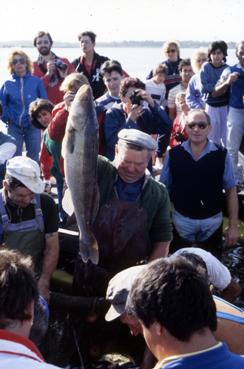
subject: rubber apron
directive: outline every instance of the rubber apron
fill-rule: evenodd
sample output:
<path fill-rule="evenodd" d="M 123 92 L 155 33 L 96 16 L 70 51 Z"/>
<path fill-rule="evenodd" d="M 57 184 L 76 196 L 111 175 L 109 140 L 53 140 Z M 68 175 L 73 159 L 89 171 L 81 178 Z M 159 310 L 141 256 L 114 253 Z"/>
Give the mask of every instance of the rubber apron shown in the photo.
<path fill-rule="evenodd" d="M 40 207 L 40 195 L 35 195 L 35 218 L 28 220 L 22 221 L 18 223 L 11 223 L 8 215 L 4 206 L 5 202 L 4 191 L 0 191 L 0 204 L 1 224 L 3 235 L 3 241 L 9 249 L 13 249 L 17 250 L 26 255 L 30 255 L 33 261 L 36 273 L 39 274 L 41 270 L 42 264 L 42 260 L 45 244 L 44 227 L 43 216 L 42 211 Z"/>
<path fill-rule="evenodd" d="M 146 211 L 141 206 L 141 197 L 135 202 L 120 201 L 114 188 L 114 194 L 110 201 L 100 207 L 94 226 L 94 234 L 99 246 L 99 264 L 95 265 L 90 262 L 84 263 L 80 260 L 77 261 L 75 267 L 73 289 L 74 294 L 82 296 L 105 296 L 109 280 L 117 273 L 124 269 L 137 264 L 144 260 L 149 256 L 151 252 Z"/>

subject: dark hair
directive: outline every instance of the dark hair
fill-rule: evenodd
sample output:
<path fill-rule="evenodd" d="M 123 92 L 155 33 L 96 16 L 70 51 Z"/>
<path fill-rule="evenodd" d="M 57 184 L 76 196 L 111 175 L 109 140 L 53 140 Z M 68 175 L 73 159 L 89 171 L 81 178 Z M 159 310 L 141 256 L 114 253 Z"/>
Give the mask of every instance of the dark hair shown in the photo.
<path fill-rule="evenodd" d="M 36 48 L 37 43 L 37 39 L 44 36 L 47 36 L 49 40 L 51 45 L 53 44 L 53 41 L 51 36 L 50 33 L 42 31 L 39 31 L 35 37 L 34 38 L 33 43 Z"/>
<path fill-rule="evenodd" d="M 178 68 L 180 72 L 182 71 L 183 67 L 187 66 L 191 66 L 191 63 L 190 58 L 185 58 L 187 59 L 182 59 L 179 64 L 179 67 Z"/>
<path fill-rule="evenodd" d="M 90 31 L 85 31 L 81 33 L 78 36 L 78 37 L 79 42 L 83 36 L 88 36 L 90 38 L 92 43 L 94 44 L 96 40 L 96 34 L 94 32 Z"/>
<path fill-rule="evenodd" d="M 18 187 L 25 187 L 26 189 L 26 186 L 21 182 L 17 179 L 13 177 L 7 173 L 5 175 L 5 179 L 8 180 L 9 188 L 10 192 L 11 190 L 15 190 Z"/>
<path fill-rule="evenodd" d="M 216 307 L 207 283 L 206 281 L 193 264 L 185 258 L 180 256 L 170 256 L 172 257 L 159 259 L 151 263 L 142 272 L 135 281 L 129 294 L 127 302 L 127 309 L 128 313 L 132 314 L 142 321 L 148 329 L 155 321 L 164 327 L 173 336 L 182 341 L 188 341 L 194 333 L 208 327 L 212 331 L 216 330 L 217 324 L 216 311 Z"/>
<path fill-rule="evenodd" d="M 208 124 L 211 125 L 211 120 L 209 115 L 206 111 L 202 109 L 196 109 L 198 108 L 189 110 L 188 114 L 187 115 L 187 122 L 189 122 L 189 115 L 193 114 L 194 113 L 199 113 L 203 114 L 206 118 Z"/>
<path fill-rule="evenodd" d="M 121 81 L 120 90 L 120 95 L 124 97 L 129 89 L 130 87 L 134 87 L 138 89 L 145 89 L 145 84 L 138 78 L 126 77 Z"/>
<path fill-rule="evenodd" d="M 37 301 L 38 297 L 38 290 L 32 267 L 31 258 L 20 254 L 16 251 L 6 249 L 5 247 L 0 250 L 0 329 L 4 329 L 10 325 L 12 320 L 18 320 L 22 321 L 31 319 L 31 316 L 25 311 L 32 301 Z"/>
<path fill-rule="evenodd" d="M 211 58 L 210 55 L 215 51 L 218 49 L 220 49 L 224 55 L 224 59 L 223 57 L 224 62 L 226 62 L 227 52 L 228 47 L 225 41 L 215 41 L 211 43 L 208 48 L 208 61 L 211 62 Z"/>
<path fill-rule="evenodd" d="M 104 74 L 106 73 L 110 74 L 114 71 L 119 73 L 122 77 L 123 75 L 123 70 L 121 65 L 118 61 L 114 60 L 107 60 L 102 64 L 101 69 L 100 71 L 102 76 L 106 75 Z"/>
<path fill-rule="evenodd" d="M 35 127 L 39 129 L 45 129 L 39 122 L 37 118 L 38 114 L 42 111 L 44 110 L 49 112 L 51 113 L 53 109 L 54 105 L 52 102 L 46 99 L 42 99 L 38 98 L 32 102 L 31 103 L 29 107 L 29 113 L 31 124 Z"/>

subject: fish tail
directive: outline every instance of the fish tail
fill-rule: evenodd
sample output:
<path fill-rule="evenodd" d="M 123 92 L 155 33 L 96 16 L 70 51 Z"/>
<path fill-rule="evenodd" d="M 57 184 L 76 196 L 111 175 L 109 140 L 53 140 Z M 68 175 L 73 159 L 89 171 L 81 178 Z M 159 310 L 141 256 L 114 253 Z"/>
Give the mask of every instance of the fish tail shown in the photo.
<path fill-rule="evenodd" d="M 96 237 L 92 237 L 91 242 L 87 243 L 82 242 L 82 240 L 80 240 L 80 249 L 79 253 L 81 257 L 83 262 L 86 263 L 87 263 L 89 259 L 93 264 L 98 264 L 99 258 L 99 251 L 97 242 L 95 238 Z"/>
<path fill-rule="evenodd" d="M 89 250 L 89 246 L 85 244 L 80 240 L 79 245 L 79 255 L 80 255 L 83 262 L 86 263 L 88 262 L 90 254 Z"/>

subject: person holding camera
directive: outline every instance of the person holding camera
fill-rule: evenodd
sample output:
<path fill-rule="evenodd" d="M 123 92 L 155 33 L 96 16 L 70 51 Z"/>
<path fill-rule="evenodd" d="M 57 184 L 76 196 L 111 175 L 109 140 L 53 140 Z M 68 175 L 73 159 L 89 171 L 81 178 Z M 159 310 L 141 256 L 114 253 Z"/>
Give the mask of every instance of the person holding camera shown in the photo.
<path fill-rule="evenodd" d="M 33 75 L 39 77 L 43 82 L 46 89 L 47 95 L 49 100 L 54 104 L 62 102 L 63 98 L 63 93 L 60 89 L 61 84 L 65 77 L 75 70 L 72 65 L 66 58 L 60 57 L 54 54 L 51 50 L 53 43 L 52 37 L 48 32 L 40 31 L 35 37 L 33 42 L 39 53 L 38 59 L 33 63 L 34 69 Z"/>
<path fill-rule="evenodd" d="M 169 139 L 172 126 L 172 122 L 167 114 L 153 99 L 145 90 L 145 84 L 137 78 L 126 77 L 121 83 L 120 90 L 121 104 L 118 104 L 110 109 L 106 114 L 104 128 L 106 151 L 106 155 L 110 160 L 114 160 L 115 148 L 118 138 L 118 132 L 124 128 L 131 128 L 138 129 L 149 134 L 159 134 L 160 138 L 165 137 Z M 162 145 L 158 145 L 157 154 L 160 155 L 163 151 Z"/>

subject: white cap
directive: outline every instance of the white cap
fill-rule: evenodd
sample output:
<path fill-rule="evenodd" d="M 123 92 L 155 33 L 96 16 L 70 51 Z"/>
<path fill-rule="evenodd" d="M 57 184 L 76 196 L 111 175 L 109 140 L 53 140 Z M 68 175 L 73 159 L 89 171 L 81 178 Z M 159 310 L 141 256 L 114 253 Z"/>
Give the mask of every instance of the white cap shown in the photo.
<path fill-rule="evenodd" d="M 106 314 L 105 319 L 107 321 L 111 321 L 119 317 L 125 312 L 125 308 L 128 295 L 133 284 L 135 280 L 139 274 L 147 265 L 137 265 L 124 270 L 116 274 L 109 282 L 106 294 L 107 299 L 111 304 L 110 308 Z"/>
<path fill-rule="evenodd" d="M 42 193 L 44 190 L 44 184 L 40 177 L 40 168 L 37 162 L 25 156 L 17 156 L 12 158 L 7 161 L 6 168 L 6 173 L 20 181 L 25 186 L 34 193 Z"/>

